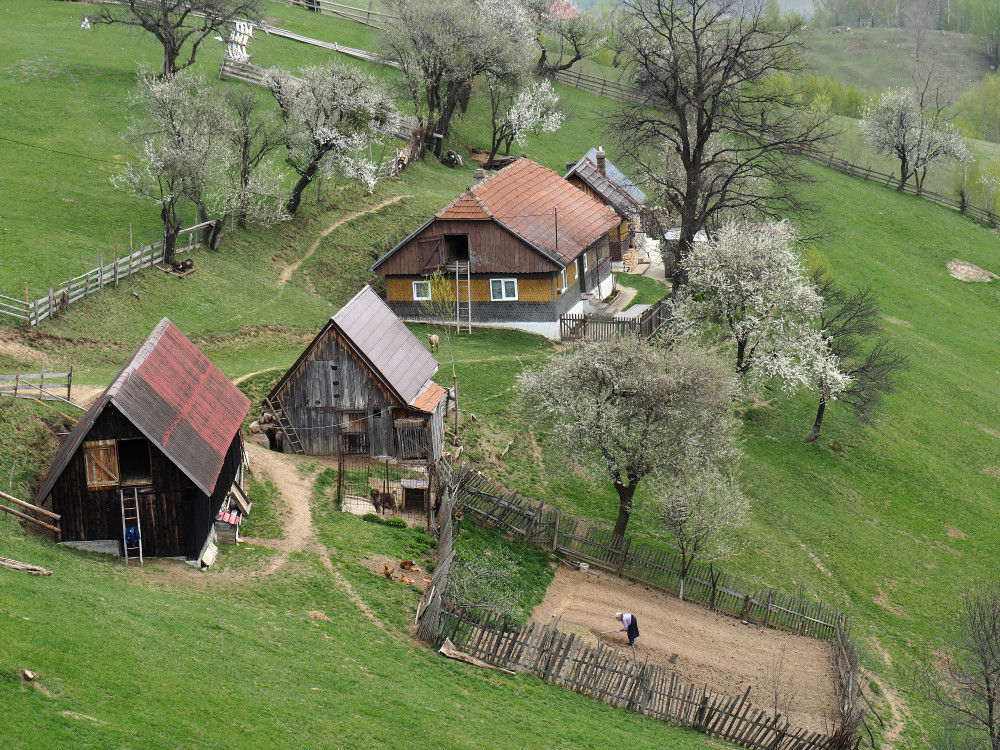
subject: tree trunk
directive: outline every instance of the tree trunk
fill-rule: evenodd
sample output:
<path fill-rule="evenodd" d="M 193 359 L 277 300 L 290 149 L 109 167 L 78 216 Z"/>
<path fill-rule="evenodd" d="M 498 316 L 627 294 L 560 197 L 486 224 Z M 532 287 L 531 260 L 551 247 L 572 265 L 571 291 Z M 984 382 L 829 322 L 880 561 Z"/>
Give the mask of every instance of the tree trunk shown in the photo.
<path fill-rule="evenodd" d="M 813 426 L 807 438 L 807 443 L 815 443 L 820 434 L 823 419 L 827 400 L 821 397 Z"/>
<path fill-rule="evenodd" d="M 742 379 L 749 367 L 745 361 L 747 343 L 746 339 L 741 339 L 737 341 L 737 349 L 736 370 Z"/>
<path fill-rule="evenodd" d="M 902 192 L 909 174 L 908 164 L 908 160 L 904 158 L 901 158 L 900 179 L 896 190 Z"/>
<path fill-rule="evenodd" d="M 208 246 L 211 250 L 218 250 L 219 245 L 221 242 L 222 231 L 225 223 L 225 217 L 216 220 L 211 228 L 211 234 Z"/>
<path fill-rule="evenodd" d="M 620 502 L 619 513 L 613 531 L 613 545 L 616 550 L 621 548 L 623 542 L 626 529 L 629 522 L 632 509 L 633 499 L 636 487 L 634 482 L 629 486 L 625 486 L 615 482 L 615 488 L 619 496 Z"/>
<path fill-rule="evenodd" d="M 311 184 L 315 170 L 310 168 L 305 174 L 301 175 L 294 188 L 286 204 L 286 208 L 291 216 L 295 215 L 300 204 L 302 196 L 307 187 Z"/>

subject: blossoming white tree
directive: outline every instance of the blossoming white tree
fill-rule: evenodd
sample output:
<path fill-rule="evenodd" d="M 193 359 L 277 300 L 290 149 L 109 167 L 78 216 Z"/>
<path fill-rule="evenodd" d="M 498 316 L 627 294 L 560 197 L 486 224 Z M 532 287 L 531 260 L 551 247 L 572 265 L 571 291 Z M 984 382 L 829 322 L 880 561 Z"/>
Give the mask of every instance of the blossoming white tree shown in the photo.
<path fill-rule="evenodd" d="M 712 469 L 722 472 L 739 458 L 738 426 L 732 414 L 735 381 L 724 362 L 704 349 L 684 344 L 667 347 L 627 339 L 589 343 L 552 358 L 543 367 L 526 373 L 518 380 L 523 407 L 549 426 L 568 455 L 607 474 L 618 496 L 618 511 L 614 529 L 615 543 L 621 543 L 631 516 L 636 489 L 647 477 L 667 480 Z"/>
<path fill-rule="evenodd" d="M 220 108 L 199 79 L 187 74 L 178 74 L 170 78 L 158 78 L 147 73 L 140 73 L 138 90 L 130 99 L 140 115 L 134 119 L 125 137 L 141 149 L 142 159 L 127 163 L 121 172 L 111 179 L 115 187 L 155 201 L 159 205 L 163 224 L 164 260 L 172 263 L 178 234 L 182 225 L 184 204 L 194 203 L 202 220 L 207 220 L 206 201 L 221 162 L 221 140 L 225 119 Z"/>
<path fill-rule="evenodd" d="M 396 18 L 382 34 L 381 43 L 388 55 L 399 63 L 405 88 L 417 120 L 417 128 L 411 150 L 412 159 L 422 155 L 425 148 L 430 148 L 440 157 L 443 136 L 449 136 L 451 120 L 457 108 L 469 95 L 472 83 L 477 76 L 489 74 L 496 78 L 512 80 L 528 68 L 532 54 L 532 29 L 527 15 L 520 4 L 503 0 L 386 0 L 386 10 Z"/>
<path fill-rule="evenodd" d="M 398 113 L 391 99 L 372 78 L 350 67 L 331 63 L 321 67 L 315 66 L 300 68 L 298 77 L 277 68 L 266 71 L 263 81 L 278 102 L 285 128 L 286 162 L 299 177 L 286 203 L 288 214 L 295 215 L 304 191 L 317 176 L 330 176 L 337 173 L 364 183 L 370 191 L 375 187 L 375 166 L 361 153 L 371 142 L 380 137 L 392 135 L 398 127 Z"/>
<path fill-rule="evenodd" d="M 714 240 L 698 244 L 684 262 L 689 280 L 674 302 L 672 325 L 678 335 L 715 338 L 732 347 L 736 372 L 746 386 L 777 379 L 787 392 L 823 380 L 831 398 L 847 386 L 850 380 L 840 371 L 838 360 L 829 349 L 823 332 L 814 325 L 822 307 L 822 301 L 803 272 L 792 248 L 794 232 L 787 222 L 764 224 L 730 224 L 723 227 Z"/>
<path fill-rule="evenodd" d="M 605 33 L 594 15 L 581 12 L 575 3 L 570 0 L 526 0 L 524 5 L 535 26 L 535 37 L 540 57 L 535 66 L 535 74 L 549 76 L 557 72 L 568 69 L 578 61 L 598 50 L 605 39 Z M 552 42 L 557 45 L 557 55 L 554 60 L 549 58 L 549 46 Z"/>
<path fill-rule="evenodd" d="M 548 80 L 523 81 L 514 84 L 504 79 L 489 76 L 487 82 L 491 106 L 493 132 L 490 153 L 487 164 L 495 157 L 501 146 L 505 147 L 505 155 L 509 155 L 511 146 L 515 142 L 524 147 L 527 135 L 557 131 L 564 118 L 558 107 L 558 97 Z"/>
<path fill-rule="evenodd" d="M 900 163 L 900 178 L 896 189 L 902 191 L 907 181 L 913 177 L 918 191 L 922 189 L 928 168 L 936 163 L 951 161 L 968 162 L 972 157 L 965 139 L 954 124 L 946 118 L 944 105 L 935 91 L 933 98 L 928 91 L 931 75 L 929 71 L 926 79 L 912 89 L 892 88 L 877 97 L 868 100 L 861 112 L 860 132 L 868 144 L 879 153 L 896 157 Z"/>

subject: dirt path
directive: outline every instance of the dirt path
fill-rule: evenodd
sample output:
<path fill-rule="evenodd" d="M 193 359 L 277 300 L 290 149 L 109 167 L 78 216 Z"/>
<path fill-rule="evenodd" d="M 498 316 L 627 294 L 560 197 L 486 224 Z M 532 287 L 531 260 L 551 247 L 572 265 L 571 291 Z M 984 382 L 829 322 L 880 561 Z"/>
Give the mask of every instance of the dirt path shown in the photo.
<path fill-rule="evenodd" d="M 346 223 L 361 216 L 376 212 L 386 206 L 412 196 L 408 195 L 400 195 L 389 199 L 365 211 L 352 214 L 342 218 L 330 226 L 320 232 L 319 236 L 309 247 L 304 257 L 284 268 L 281 272 L 278 283 L 279 287 L 287 284 L 293 274 L 317 249 L 320 244 L 332 231 Z"/>
<path fill-rule="evenodd" d="M 627 642 L 621 633 L 601 634 L 618 627 L 614 612 L 628 610 L 636 615 L 641 635 L 636 644 L 639 659 L 667 666 L 676 655 L 675 670 L 681 680 L 734 696 L 751 687 L 750 701 L 758 708 L 772 708 L 777 691 L 780 703 L 789 702 L 789 710 L 780 709 L 793 725 L 817 732 L 830 732 L 829 718 L 838 713 L 829 643 L 743 623 L 738 619 L 717 614 L 704 607 L 679 601 L 676 597 L 596 571 L 583 573 L 561 566 L 542 603 L 534 611 L 531 619 L 548 625 L 559 618 L 559 629 L 628 649 Z"/>

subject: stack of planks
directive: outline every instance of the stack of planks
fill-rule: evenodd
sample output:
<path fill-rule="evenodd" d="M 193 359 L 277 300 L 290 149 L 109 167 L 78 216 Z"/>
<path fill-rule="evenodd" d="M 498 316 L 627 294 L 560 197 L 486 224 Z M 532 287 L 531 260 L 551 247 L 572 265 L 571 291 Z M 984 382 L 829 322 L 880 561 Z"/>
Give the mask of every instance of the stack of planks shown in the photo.
<path fill-rule="evenodd" d="M 51 571 L 41 567 L 21 562 L 11 559 L 0 557 L 0 566 L 14 570 L 26 572 L 35 575 L 40 575 L 47 576 L 51 575 Z"/>

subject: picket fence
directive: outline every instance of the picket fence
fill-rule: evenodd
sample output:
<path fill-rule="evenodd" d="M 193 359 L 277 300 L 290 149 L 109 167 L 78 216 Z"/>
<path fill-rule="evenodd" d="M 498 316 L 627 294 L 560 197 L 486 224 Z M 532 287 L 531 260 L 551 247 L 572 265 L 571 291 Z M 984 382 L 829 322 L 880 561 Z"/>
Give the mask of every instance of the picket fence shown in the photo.
<path fill-rule="evenodd" d="M 161 240 L 121 258 L 116 258 L 110 264 L 102 265 L 67 280 L 64 286 L 56 288 L 50 287 L 47 295 L 33 301 L 29 301 L 27 283 L 25 287 L 25 299 L 21 300 L 0 294 L 0 315 L 14 318 L 32 327 L 38 327 L 43 320 L 53 318 L 73 304 L 111 285 L 117 286 L 118 282 L 146 268 L 155 266 L 163 262 L 163 241 Z M 188 245 L 184 248 L 178 246 L 177 252 L 188 250 L 198 245 L 197 233 L 215 223 L 208 221 L 180 230 L 179 237 L 188 234 Z"/>
<path fill-rule="evenodd" d="M 664 297 L 635 318 L 622 315 L 586 314 L 566 314 L 560 316 L 560 338 L 563 342 L 572 341 L 608 341 L 628 336 L 647 339 L 654 335 L 667 321 L 669 317 L 668 299 Z"/>
<path fill-rule="evenodd" d="M 694 562 L 684 574 L 681 556 L 677 552 L 636 541 L 631 535 L 617 540 L 611 530 L 547 506 L 543 501 L 528 499 L 507 490 L 478 471 L 469 471 L 457 490 L 456 509 L 471 514 L 479 524 L 502 531 L 530 544 L 545 547 L 570 559 L 677 595 L 683 586 L 684 600 L 708 606 L 716 611 L 767 627 L 832 642 L 840 631 L 850 636 L 852 619 L 824 603 L 785 593 L 769 587 L 756 586 L 733 574 L 717 569 L 713 563 Z M 446 466 L 441 470 L 444 478 L 455 469 Z"/>

